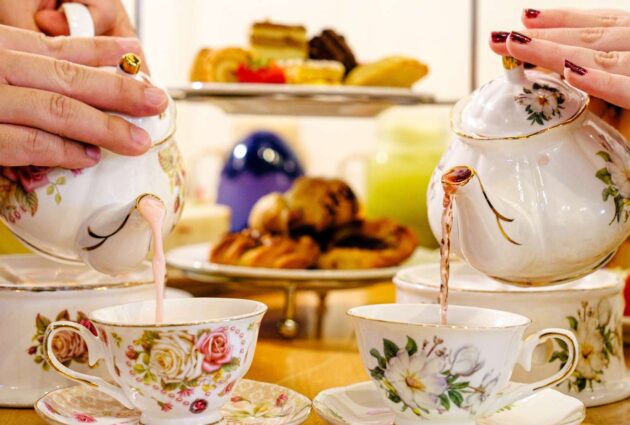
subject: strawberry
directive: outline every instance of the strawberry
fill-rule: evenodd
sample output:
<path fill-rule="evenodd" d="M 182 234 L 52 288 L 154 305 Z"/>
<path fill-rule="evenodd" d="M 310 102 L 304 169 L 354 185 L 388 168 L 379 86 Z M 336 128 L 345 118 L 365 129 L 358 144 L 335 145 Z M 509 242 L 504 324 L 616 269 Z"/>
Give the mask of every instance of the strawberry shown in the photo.
<path fill-rule="evenodd" d="M 239 82 L 246 83 L 257 83 L 278 84 L 282 84 L 286 83 L 286 80 L 283 69 L 273 64 L 262 67 L 250 67 L 249 65 L 241 64 L 236 71 L 236 76 Z"/>

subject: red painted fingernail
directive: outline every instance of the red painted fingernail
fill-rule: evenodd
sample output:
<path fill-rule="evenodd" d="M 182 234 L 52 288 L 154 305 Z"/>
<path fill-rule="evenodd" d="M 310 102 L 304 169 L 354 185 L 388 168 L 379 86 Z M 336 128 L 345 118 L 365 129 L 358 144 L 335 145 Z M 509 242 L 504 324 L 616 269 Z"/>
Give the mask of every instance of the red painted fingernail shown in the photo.
<path fill-rule="evenodd" d="M 505 43 L 509 34 L 508 32 L 502 31 L 493 31 L 495 32 L 491 32 L 491 39 L 493 43 Z"/>
<path fill-rule="evenodd" d="M 98 162 L 99 161 L 101 157 L 101 153 L 100 149 L 96 146 L 92 145 L 87 145 L 85 148 L 85 152 L 88 157 L 93 160 Z"/>
<path fill-rule="evenodd" d="M 539 10 L 533 9 L 525 9 L 525 14 L 526 18 L 530 19 L 534 19 L 538 17 L 539 16 L 541 12 Z"/>
<path fill-rule="evenodd" d="M 585 75 L 587 73 L 587 69 L 584 68 L 580 66 L 565 59 L 565 61 L 564 66 L 574 73 L 575 73 L 581 76 Z"/>
<path fill-rule="evenodd" d="M 529 37 L 525 35 L 515 31 L 512 31 L 509 36 L 510 40 L 520 44 L 525 44 L 530 43 L 532 39 Z"/>

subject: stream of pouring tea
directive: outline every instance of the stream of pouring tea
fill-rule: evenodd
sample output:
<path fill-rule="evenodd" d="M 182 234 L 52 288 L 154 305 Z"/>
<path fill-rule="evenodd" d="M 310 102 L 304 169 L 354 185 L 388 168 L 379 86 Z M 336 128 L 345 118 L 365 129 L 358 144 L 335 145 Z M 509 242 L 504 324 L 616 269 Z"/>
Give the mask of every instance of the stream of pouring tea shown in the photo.
<path fill-rule="evenodd" d="M 440 314 L 440 323 L 444 325 L 448 324 L 448 287 L 450 275 L 450 258 L 451 236 L 453 217 L 453 197 L 460 185 L 471 178 L 472 174 L 471 169 L 461 166 L 452 168 L 442 176 L 442 185 L 444 193 L 443 204 L 443 208 L 441 220 L 441 229 L 442 237 L 440 243 L 440 290 L 439 294 Z"/>
<path fill-rule="evenodd" d="M 153 255 L 152 262 L 153 274 L 156 287 L 156 323 L 161 323 L 163 320 L 163 305 L 165 281 L 166 269 L 163 245 L 162 229 L 164 220 L 166 214 L 166 210 L 162 202 L 158 199 L 152 196 L 145 196 L 138 202 L 138 210 L 141 216 L 147 221 L 151 228 L 152 234 L 152 247 Z"/>

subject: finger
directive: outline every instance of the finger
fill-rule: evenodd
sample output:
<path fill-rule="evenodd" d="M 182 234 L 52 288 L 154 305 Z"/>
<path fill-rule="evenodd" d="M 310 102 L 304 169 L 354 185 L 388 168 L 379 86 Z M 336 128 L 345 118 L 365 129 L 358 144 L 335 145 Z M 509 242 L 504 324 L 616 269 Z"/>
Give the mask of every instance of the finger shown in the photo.
<path fill-rule="evenodd" d="M 522 21 L 527 28 L 557 28 L 561 27 L 572 28 L 595 27 L 626 27 L 630 26 L 630 14 L 624 11 L 600 9 L 596 10 L 547 9 L 541 10 L 529 9 L 525 9 L 522 14 Z"/>
<path fill-rule="evenodd" d="M 139 41 L 133 38 L 101 37 L 48 37 L 43 34 L 0 25 L 0 48 L 44 55 L 90 66 L 99 66 L 116 65 L 123 54 L 132 52 L 141 55 L 141 49 Z"/>
<path fill-rule="evenodd" d="M 558 43 L 587 48 L 595 50 L 607 52 L 614 51 L 630 51 L 630 27 L 615 27 L 611 28 L 595 27 L 587 28 L 563 28 L 541 29 L 527 29 L 518 31 L 532 38 L 553 41 Z"/>
<path fill-rule="evenodd" d="M 564 71 L 564 75 L 567 81 L 573 86 L 586 92 L 592 96 L 598 97 L 622 108 L 630 108 L 630 77 L 614 74 L 600 70 L 581 66 L 567 61 L 567 66 Z"/>
<path fill-rule="evenodd" d="M 117 153 L 125 155 L 138 155 L 147 151 L 151 144 L 149 135 L 142 129 L 133 125 L 122 118 L 105 113 L 77 100 L 56 93 L 28 88 L 0 85 L 0 98 L 4 100 L 0 104 L 0 122 L 36 128 L 70 139 L 102 147 Z"/>
<path fill-rule="evenodd" d="M 53 36 L 69 35 L 69 28 L 66 17 L 61 11 L 55 10 L 43 10 L 37 12 L 35 15 L 35 22 L 41 31 L 48 35 Z"/>
<path fill-rule="evenodd" d="M 120 1 L 103 2 L 102 0 L 62 0 L 62 3 L 74 2 L 83 4 L 88 7 L 94 21 L 96 34 L 100 35 L 130 37 L 137 37 L 135 29 L 131 23 L 124 7 Z"/>
<path fill-rule="evenodd" d="M 0 79 L 14 86 L 27 87 L 55 92 L 81 101 L 100 109 L 122 113 L 135 116 L 144 116 L 157 115 L 166 109 L 168 102 L 167 95 L 161 90 L 146 83 L 104 70 L 96 69 L 46 57 L 23 53 L 0 50 Z"/>
<path fill-rule="evenodd" d="M 507 39 L 510 33 L 505 31 L 493 31 L 490 35 L 489 43 L 490 47 L 495 53 L 499 55 L 504 56 L 509 54 L 506 44 Z"/>
<path fill-rule="evenodd" d="M 0 124 L 0 166 L 16 166 L 31 165 L 70 168 L 70 169 L 92 167 L 100 161 L 101 153 L 98 147 L 83 144 L 47 132 L 32 128 L 14 125 Z"/>
<path fill-rule="evenodd" d="M 589 68 L 593 68 L 624 75 L 630 75 L 630 52 L 601 52 L 580 47 L 576 47 L 539 39 L 532 39 L 518 32 L 512 32 L 508 38 L 506 45 L 509 54 L 524 62 L 529 62 L 554 71 L 560 73 L 564 72 L 565 59 Z"/>

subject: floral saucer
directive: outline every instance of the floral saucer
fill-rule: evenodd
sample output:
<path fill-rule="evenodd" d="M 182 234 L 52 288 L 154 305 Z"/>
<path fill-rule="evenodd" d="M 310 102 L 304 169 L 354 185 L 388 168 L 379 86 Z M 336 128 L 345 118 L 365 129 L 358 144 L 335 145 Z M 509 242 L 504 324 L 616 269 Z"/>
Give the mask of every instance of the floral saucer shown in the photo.
<path fill-rule="evenodd" d="M 311 410 L 311 401 L 303 395 L 282 386 L 244 379 L 239 382 L 234 390 L 230 401 L 222 410 L 224 417 L 221 425 L 298 425 L 307 420 Z M 37 401 L 34 406 L 36 412 L 48 423 L 55 425 L 76 425 L 89 423 L 97 425 L 138 425 L 140 416 L 138 411 L 128 409 L 112 398 L 92 388 L 79 385 L 52 391 Z"/>
<path fill-rule="evenodd" d="M 320 392 L 313 401 L 313 406 L 318 415 L 328 423 L 335 425 L 392 425 L 394 421 L 394 415 L 386 406 L 377 390 L 372 382 L 368 381 L 344 387 L 333 388 Z M 477 420 L 477 425 L 580 425 L 585 417 L 585 408 L 581 401 L 551 389 L 545 389 L 533 395 L 501 409 L 496 413 L 488 417 Z"/>

